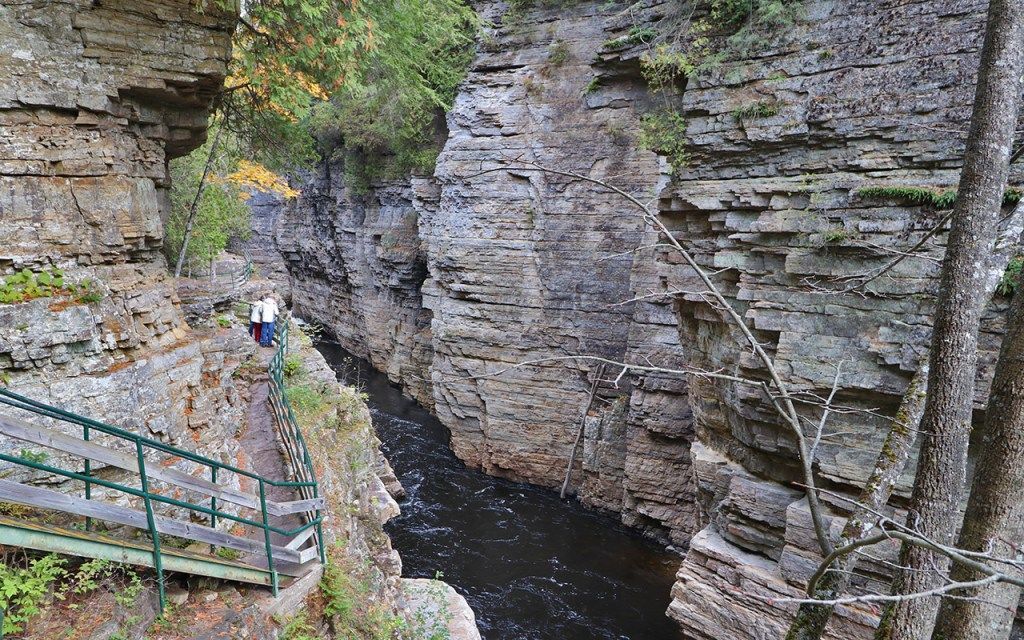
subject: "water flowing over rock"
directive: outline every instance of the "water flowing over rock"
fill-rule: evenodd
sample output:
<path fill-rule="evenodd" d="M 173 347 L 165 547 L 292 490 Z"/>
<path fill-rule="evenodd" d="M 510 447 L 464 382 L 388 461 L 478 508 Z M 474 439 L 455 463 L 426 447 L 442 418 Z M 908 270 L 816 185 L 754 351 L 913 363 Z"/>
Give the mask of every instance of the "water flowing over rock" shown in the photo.
<path fill-rule="evenodd" d="M 700 284 L 678 255 L 660 246 L 629 203 L 592 185 L 526 170 L 472 175 L 504 163 L 533 162 L 610 181 L 653 203 L 663 220 L 722 286 L 791 385 L 808 394 L 828 395 L 841 362 L 838 403 L 875 412 L 835 415 L 819 451 L 818 473 L 829 490 L 855 492 L 869 473 L 892 414 L 928 343 L 938 263 L 906 260 L 863 295 L 829 292 L 828 279 L 876 268 L 920 239 L 942 216 L 929 207 L 857 194 L 867 186 L 955 187 L 966 134 L 986 6 L 984 2 L 837 2 L 807 0 L 795 25 L 778 31 L 743 60 L 689 81 L 675 104 L 686 116 L 689 165 L 670 177 L 664 160 L 637 147 L 640 115 L 658 106 L 639 76 L 640 46 L 607 46 L 638 27 L 664 28 L 658 19 L 674 6 L 651 1 L 628 13 L 585 1 L 568 10 L 538 7 L 510 16 L 503 3 L 479 3 L 480 15 L 497 25 L 481 37 L 479 51 L 447 119 L 448 138 L 433 175 L 381 183 L 358 195 L 344 185 L 340 163 L 324 163 L 307 181 L 302 198 L 278 212 L 277 241 L 289 269 L 296 305 L 432 409 L 451 431 L 451 447 L 468 464 L 493 474 L 554 487 L 561 482 L 586 400 L 593 363 L 564 359 L 581 354 L 673 367 L 691 366 L 765 380 L 767 374 L 719 314 L 702 300 Z M 596 410 L 587 420 L 572 487 L 589 504 L 621 512 L 623 521 L 681 546 L 689 545 L 669 613 L 694 637 L 766 638 L 779 635 L 795 606 L 766 604 L 766 599 L 799 594 L 819 557 L 798 480 L 795 444 L 756 387 L 714 380 L 650 374 L 602 385 Z M 1007 300 L 997 296 L 983 322 L 975 408 L 983 412 Z M 875 619 L 870 609 L 841 609 L 832 637 L 869 638 Z M 867 562 L 856 584 L 877 586 L 889 576 L 884 564 Z M 837 531 L 844 513 L 841 498 L 827 498 Z M 764 103 L 773 113 L 745 115 L 745 107 Z M 910 472 L 898 487 L 897 504 L 909 489 Z M 538 366 L 508 367 L 545 358 L 563 358 Z"/>

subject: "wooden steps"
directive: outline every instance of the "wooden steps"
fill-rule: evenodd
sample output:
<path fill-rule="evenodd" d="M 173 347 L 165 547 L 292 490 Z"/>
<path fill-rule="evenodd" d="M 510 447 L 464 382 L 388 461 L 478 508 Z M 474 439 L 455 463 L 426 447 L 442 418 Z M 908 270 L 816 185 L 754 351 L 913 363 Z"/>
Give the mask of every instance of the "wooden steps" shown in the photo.
<path fill-rule="evenodd" d="M 0 545 L 16 546 L 42 551 L 90 558 L 103 559 L 137 566 L 154 567 L 154 559 L 151 545 L 147 542 L 126 541 L 98 533 L 73 530 L 40 523 L 32 523 L 0 516 Z M 243 562 L 228 560 L 212 554 L 203 554 L 187 550 L 164 547 L 161 554 L 164 570 L 234 581 L 269 586 L 273 585 L 271 573 L 265 569 L 249 565 Z"/>
<path fill-rule="evenodd" d="M 309 452 L 284 390 L 283 371 L 288 345 L 288 319 L 285 313 L 274 338 L 277 349 L 268 367 L 270 404 L 291 479 L 267 477 L 132 431 L 119 428 L 33 399 L 0 386 L 0 435 L 61 452 L 54 463 L 44 455 L 15 455 L 11 446 L 0 448 L 0 501 L 86 518 L 84 530 L 76 531 L 43 523 L 0 517 L 0 545 L 9 545 L 155 568 L 161 612 L 166 604 L 164 570 L 265 585 L 278 595 L 281 574 L 296 577 L 307 575 L 314 561 L 326 562 L 322 526 L 325 500 L 318 495 L 318 483 Z M 242 562 L 167 546 L 166 534 L 200 545 L 230 549 L 244 553 Z M 145 531 L 144 536 L 129 541 L 98 533 L 90 527 L 94 520 Z M 268 494 L 285 488 L 293 492 L 294 500 L 270 500 Z M 41 419 L 38 423 L 20 419 L 9 412 L 22 412 Z M 58 465 L 67 462 L 67 456 L 83 463 L 74 470 Z M 82 494 L 70 493 L 81 482 Z M 54 482 L 61 483 L 61 492 L 51 488 Z"/>
<path fill-rule="evenodd" d="M 0 479 L 0 501 L 83 516 L 145 530 L 148 526 L 146 513 L 106 502 L 84 499 L 48 489 Z M 229 548 L 252 555 L 265 555 L 265 542 L 261 539 L 254 539 L 234 535 L 202 525 L 157 515 L 154 520 L 157 531 L 162 534 L 171 535 L 193 541 Z M 319 556 L 316 549 L 297 550 L 272 544 L 271 549 L 274 559 L 297 565 L 302 565 Z"/>
<path fill-rule="evenodd" d="M 0 433 L 23 441 L 73 454 L 95 462 L 137 473 L 138 464 L 135 456 L 110 449 L 104 446 L 8 416 L 0 416 Z M 248 494 L 195 477 L 183 472 L 147 462 L 145 468 L 149 479 L 162 481 L 215 498 L 222 501 L 255 510 L 260 510 L 260 501 L 258 496 Z M 267 510 L 270 515 L 280 516 L 323 509 L 324 501 L 322 497 L 281 503 L 267 500 Z"/>

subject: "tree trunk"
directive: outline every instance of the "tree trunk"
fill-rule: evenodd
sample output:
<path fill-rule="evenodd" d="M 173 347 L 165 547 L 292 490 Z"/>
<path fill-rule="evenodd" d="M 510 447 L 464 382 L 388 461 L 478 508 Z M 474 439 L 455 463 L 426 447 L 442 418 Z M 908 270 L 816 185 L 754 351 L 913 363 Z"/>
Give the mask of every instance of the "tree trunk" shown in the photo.
<path fill-rule="evenodd" d="M 912 521 L 922 534 L 941 544 L 952 543 L 959 520 L 959 507 L 965 479 L 977 354 L 977 336 L 982 304 L 980 297 L 995 237 L 1020 98 L 1024 48 L 1024 0 L 993 0 L 990 4 L 970 130 L 943 268 L 931 347 L 928 392 L 921 427 L 923 440 L 912 498 Z M 930 637 L 939 603 L 934 597 L 900 601 L 886 607 L 876 638 L 886 640 L 923 640 Z M 903 566 L 892 586 L 894 595 L 929 590 L 941 584 L 947 560 L 922 548 L 904 544 L 899 557 Z"/>
<path fill-rule="evenodd" d="M 909 384 L 871 474 L 858 499 L 859 506 L 849 516 L 836 547 L 842 547 L 865 538 L 874 527 L 875 518 L 870 511 L 880 511 L 885 507 L 900 476 L 903 472 L 912 452 L 925 403 L 928 366 L 924 363 L 915 373 Z M 786 640 L 818 640 L 823 634 L 834 609 L 833 605 L 802 604 L 790 627 Z M 818 581 L 809 596 L 821 600 L 836 599 L 846 592 L 858 558 L 857 554 L 849 554 L 833 562 L 831 567 Z"/>
<path fill-rule="evenodd" d="M 958 546 L 971 551 L 987 551 L 991 543 L 993 553 L 1010 558 L 1020 553 L 1006 542 L 1018 544 L 1024 537 L 1024 277 L 1018 283 L 992 386 L 987 414 L 981 433 L 980 455 L 977 462 L 972 489 Z M 934 635 L 934 640 L 1004 640 L 1009 637 L 1022 589 L 1002 582 L 970 593 L 978 600 L 947 599 L 942 602 Z M 977 573 L 959 566 L 954 566 L 953 577 L 959 580 L 977 579 Z"/>
<path fill-rule="evenodd" d="M 926 362 L 920 365 L 909 383 L 873 469 L 857 501 L 859 507 L 852 511 L 843 530 L 837 548 L 866 538 L 873 529 L 873 512 L 881 511 L 890 498 L 896 483 L 906 467 L 915 444 L 926 397 L 926 385 L 929 368 Z M 1018 250 L 1018 241 L 1024 231 L 1024 201 L 1016 207 L 999 234 L 988 267 L 982 299 L 986 305 L 990 301 L 1008 265 Z M 788 632 L 787 640 L 817 640 L 821 638 L 834 610 L 832 605 L 802 604 Z M 848 588 L 859 557 L 851 554 L 835 562 L 808 594 L 812 599 L 829 600 L 842 596 Z"/>
<path fill-rule="evenodd" d="M 216 131 L 204 168 L 197 190 L 196 195 L 190 208 L 183 233 L 182 245 L 179 252 L 174 275 L 180 277 L 188 247 L 190 237 L 198 210 L 198 206 L 205 187 L 207 177 L 213 162 L 221 133 L 226 123 L 223 123 Z"/>

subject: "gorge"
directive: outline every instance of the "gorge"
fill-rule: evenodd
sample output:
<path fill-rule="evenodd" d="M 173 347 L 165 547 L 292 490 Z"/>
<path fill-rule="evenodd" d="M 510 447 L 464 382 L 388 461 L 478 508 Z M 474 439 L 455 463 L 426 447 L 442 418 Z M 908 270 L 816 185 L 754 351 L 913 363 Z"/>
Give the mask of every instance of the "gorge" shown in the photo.
<path fill-rule="evenodd" d="M 0 222 L 0 381 L 5 389 L 100 420 L 190 454 L 253 471 L 290 444 L 273 439 L 281 411 L 267 399 L 278 351 L 282 388 L 315 452 L 306 462 L 324 489 L 320 565 L 296 591 L 222 590 L 181 575 L 186 615 L 253 640 L 363 637 L 531 640 L 590 638 L 782 639 L 821 559 L 798 446 L 776 403 L 797 401 L 812 429 L 826 408 L 811 456 L 829 535 L 837 537 L 870 473 L 914 373 L 928 356 L 949 217 L 964 158 L 989 3 L 982 0 L 780 0 L 789 17 L 742 41 L 737 24 L 720 24 L 723 1 L 473 0 L 472 47 L 459 47 L 469 63 L 447 110 L 435 103 L 429 140 L 439 151 L 431 169 L 379 170 L 391 151 L 374 156 L 336 132 L 313 134 L 313 161 L 284 166 L 288 195 L 254 181 L 240 188 L 252 233 L 237 233 L 201 278 L 173 277 L 165 253 L 176 208 L 172 161 L 209 150 L 188 219 L 198 211 L 221 125 L 245 161 L 240 108 L 225 97 L 251 91 L 255 101 L 273 93 L 271 85 L 235 80 L 243 54 L 236 34 L 275 44 L 273 35 L 245 22 L 245 3 L 181 0 L 0 0 Z M 978 441 L 1013 292 L 1010 268 L 981 317 L 972 422 Z M 201 637 L 165 623 L 162 578 L 138 608 L 162 636 L 124 612 L 90 639 Z M 245 335 L 250 303 L 267 295 L 286 301 L 294 342 L 263 351 Z M 872 547 L 853 575 L 853 594 L 888 592 L 898 549 L 886 541 Z M 838 607 L 824 637 L 840 640 L 874 639 L 881 607 L 854 601 Z M 772 395 L 768 369 L 686 259 L 692 254 L 795 395 Z M 901 522 L 908 516 L 917 454 L 898 478 L 888 513 Z M 1018 212 L 1024 171 L 1011 161 L 1001 220 Z M 387 44 L 387 27 L 371 19 L 352 47 L 365 53 Z M 77 496 L 75 483 L 28 472 L 3 477 Z M 330 10 L 329 28 L 345 29 L 359 2 L 318 3 L 309 12 Z M 348 353 L 377 370 L 364 380 L 333 376 Z M 15 438 L 0 434 L 0 455 L 45 462 Z M 208 470 L 174 454 L 158 464 L 197 477 Z M 217 291 L 217 260 L 245 273 Z M 425 496 L 398 481 L 440 475 Z M 220 480 L 230 492 L 257 491 L 240 475 Z M 141 509 L 138 500 L 97 490 L 98 499 Z M 337 80 L 335 101 L 368 99 Z M 304 126 L 321 115 L 313 110 L 282 119 Z M 318 80 L 308 71 L 283 73 L 305 87 Z M 121 478 L 114 467 L 85 465 L 102 478 Z M 210 179 L 211 190 L 238 181 L 232 173 Z M 52 627 L 30 626 L 24 637 L 51 637 Z M 572 505 L 554 497 L 567 476 Z M 1013 266 L 1021 269 L 1020 237 L 1013 237 Z M 546 584 L 510 595 L 519 580 Z M 290 3 L 249 3 L 285 13 Z M 21 513 L 2 498 L 0 518 Z M 149 539 L 160 545 L 151 509 Z M 665 229 L 652 229 L 645 205 Z M 284 135 L 269 145 L 292 150 Z M 587 557 L 573 542 L 601 551 Z M 352 44 L 338 36 L 330 52 Z"/>
<path fill-rule="evenodd" d="M 728 70 L 691 80 L 676 100 L 685 118 L 690 163 L 672 176 L 658 155 L 638 149 L 641 115 L 654 106 L 638 70 L 646 45 L 629 34 L 674 26 L 671 3 L 647 2 L 628 10 L 581 1 L 568 9 L 539 5 L 514 16 L 504 3 L 480 3 L 477 10 L 492 23 L 447 118 L 447 137 L 433 175 L 381 182 L 362 194 L 344 183 L 342 164 L 326 161 L 304 181 L 299 201 L 276 211 L 276 241 L 290 273 L 294 306 L 429 407 L 451 431 L 451 447 L 466 464 L 497 476 L 554 487 L 561 483 L 595 366 L 582 359 L 515 368 L 518 363 L 578 356 L 765 375 L 719 316 L 702 301 L 694 276 L 664 247 L 627 201 L 591 184 L 523 169 L 469 178 L 480 170 L 531 163 L 602 179 L 656 203 L 661 220 L 723 281 L 729 295 L 788 377 L 807 390 L 826 396 L 842 363 L 837 397 L 846 405 L 892 415 L 928 342 L 937 264 L 905 264 L 877 283 L 870 296 L 839 295 L 807 285 L 879 267 L 892 252 L 912 245 L 938 220 L 935 210 L 891 196 L 860 195 L 862 189 L 884 187 L 948 188 L 956 184 L 983 24 L 985 3 L 806 2 L 798 22 Z M 765 599 L 797 595 L 816 565 L 817 554 L 791 440 L 758 392 L 728 382 L 648 373 L 601 385 L 599 409 L 588 418 L 574 489 L 582 503 L 619 513 L 623 522 L 687 550 L 668 613 L 693 637 L 777 638 L 788 621 L 786 605 L 765 606 Z M 885 432 L 883 417 L 834 416 L 841 439 L 821 442 L 819 471 L 827 487 L 845 493 L 863 485 Z M 998 296 L 984 317 L 975 407 L 982 410 L 1007 300 Z M 857 607 L 842 610 L 833 638 L 871 637 L 872 613 Z M 885 580 L 889 570 L 881 563 L 866 564 L 863 581 Z M 772 104 L 771 114 L 746 115 L 750 104 Z M 897 493 L 907 496 L 911 474 L 905 475 Z M 825 497 L 839 517 L 842 499 Z"/>

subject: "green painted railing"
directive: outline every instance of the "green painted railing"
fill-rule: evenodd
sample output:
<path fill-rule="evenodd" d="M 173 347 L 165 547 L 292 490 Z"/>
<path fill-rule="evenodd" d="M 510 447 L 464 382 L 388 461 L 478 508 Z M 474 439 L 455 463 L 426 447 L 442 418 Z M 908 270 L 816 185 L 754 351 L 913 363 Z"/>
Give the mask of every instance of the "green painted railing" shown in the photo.
<path fill-rule="evenodd" d="M 0 404 L 26 412 L 82 428 L 85 442 L 98 432 L 128 443 L 135 454 L 141 489 L 95 476 L 90 460 L 86 458 L 81 472 L 64 469 L 48 464 L 43 460 L 0 453 L 1 461 L 85 483 L 85 499 L 92 499 L 92 487 L 98 486 L 117 491 L 142 500 L 145 507 L 148 534 L 152 542 L 153 564 L 157 574 L 161 612 L 166 604 L 160 537 L 155 521 L 154 503 L 165 504 L 208 516 L 211 528 L 215 528 L 218 520 L 226 520 L 262 530 L 265 553 L 273 591 L 277 596 L 279 585 L 271 539 L 272 532 L 290 538 L 313 528 L 321 562 L 325 561 L 322 534 L 322 516 L 320 510 L 304 512 L 305 524 L 290 530 L 270 525 L 267 504 L 267 487 L 294 487 L 304 499 L 318 497 L 318 485 L 306 445 L 284 392 L 283 379 L 283 361 L 287 351 L 288 337 L 287 319 L 285 317 L 275 337 L 278 349 L 270 363 L 270 398 L 282 440 L 295 480 L 272 480 L 259 475 L 66 410 L 37 401 L 0 387 Z M 177 457 L 209 468 L 210 481 L 216 485 L 219 474 L 234 473 L 258 484 L 259 519 L 250 519 L 217 509 L 217 497 L 211 497 L 208 506 L 159 494 L 151 489 L 145 462 L 149 450 Z M 86 518 L 86 531 L 92 528 L 91 518 Z"/>
<path fill-rule="evenodd" d="M 292 474 L 300 484 L 299 492 L 305 500 L 319 498 L 319 488 L 314 467 L 299 425 L 288 399 L 284 381 L 284 364 L 289 350 L 289 333 L 290 317 L 286 314 L 281 314 L 276 325 L 273 339 L 276 349 L 268 367 L 269 381 L 269 397 L 281 441 L 285 444 L 285 450 Z M 320 510 L 304 513 L 307 523 L 315 523 L 315 541 L 319 550 L 321 563 L 326 562 L 325 549 L 321 522 L 322 518 Z"/>
<path fill-rule="evenodd" d="M 243 254 L 245 261 L 241 267 L 221 272 L 216 272 L 214 263 L 209 264 L 209 273 L 195 275 L 197 278 L 206 277 L 215 282 L 222 282 L 230 284 L 233 288 L 237 289 L 250 280 L 255 271 L 255 266 L 249 251 L 245 250 Z M 192 278 L 193 274 L 192 266 L 190 261 L 187 273 L 187 277 Z"/>

